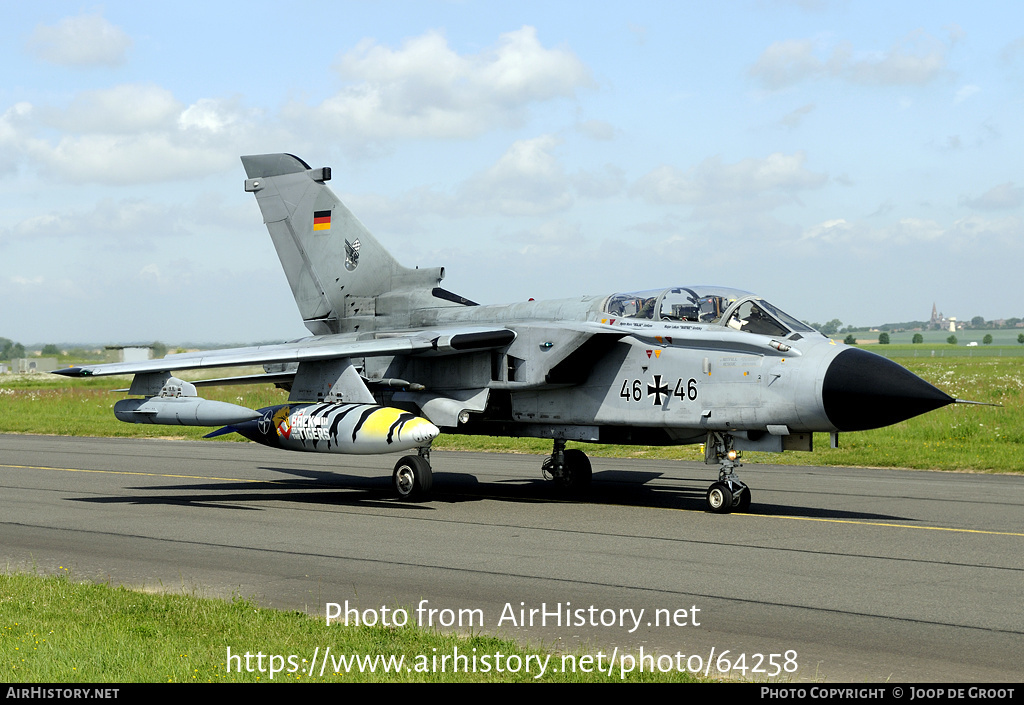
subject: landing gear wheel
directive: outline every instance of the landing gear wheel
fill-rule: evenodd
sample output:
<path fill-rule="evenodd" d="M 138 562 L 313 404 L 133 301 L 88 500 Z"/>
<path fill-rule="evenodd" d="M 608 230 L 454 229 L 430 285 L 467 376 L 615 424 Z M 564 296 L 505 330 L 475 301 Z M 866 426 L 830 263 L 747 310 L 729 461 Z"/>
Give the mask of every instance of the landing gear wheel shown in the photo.
<path fill-rule="evenodd" d="M 751 503 L 751 494 L 750 489 L 746 485 L 740 484 L 740 491 L 733 495 L 733 502 L 732 511 L 744 513 L 748 511 Z"/>
<path fill-rule="evenodd" d="M 728 486 L 722 482 L 716 482 L 710 486 L 707 492 L 706 499 L 708 510 L 713 513 L 730 513 L 733 509 L 733 496 Z"/>
<path fill-rule="evenodd" d="M 554 477 L 557 486 L 562 490 L 568 492 L 575 492 L 584 491 L 589 488 L 592 480 L 592 467 L 589 459 L 583 451 L 576 449 L 564 450 L 564 468 L 562 477 Z"/>
<path fill-rule="evenodd" d="M 589 488 L 592 478 L 592 470 L 590 461 L 584 452 L 577 449 L 564 450 L 565 441 L 557 438 L 554 443 L 554 449 L 551 455 L 544 459 L 542 466 L 542 476 L 548 480 L 552 480 L 557 488 L 564 493 L 582 492 Z"/>
<path fill-rule="evenodd" d="M 405 456 L 399 460 L 394 469 L 393 476 L 393 486 L 399 498 L 407 501 L 421 499 L 429 493 L 432 487 L 432 471 L 429 463 L 421 456 Z"/>

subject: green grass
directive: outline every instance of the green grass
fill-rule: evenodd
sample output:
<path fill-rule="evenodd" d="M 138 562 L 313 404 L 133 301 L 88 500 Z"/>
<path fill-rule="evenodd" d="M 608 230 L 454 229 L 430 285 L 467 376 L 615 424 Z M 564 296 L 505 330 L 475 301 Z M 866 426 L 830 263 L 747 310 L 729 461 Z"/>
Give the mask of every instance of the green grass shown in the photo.
<path fill-rule="evenodd" d="M 607 674 L 561 672 L 562 654 L 526 647 L 510 641 L 482 635 L 459 636 L 415 628 L 326 626 L 325 620 L 300 613 L 264 609 L 247 600 L 223 601 L 192 596 L 141 592 L 118 587 L 75 582 L 66 575 L 45 577 L 21 574 L 0 574 L 0 682 L 86 683 L 179 682 L 536 682 L 537 668 L 528 673 L 497 672 L 497 660 L 492 657 L 489 673 L 442 672 L 433 665 L 433 655 L 455 654 L 501 655 L 521 659 L 551 656 L 542 682 L 622 682 L 620 673 Z M 317 660 L 312 676 L 308 672 L 315 653 L 323 655 L 328 646 L 334 655 L 403 656 L 410 670 L 386 673 L 378 661 L 376 672 L 335 671 L 331 664 L 321 677 Z M 692 676 L 675 673 L 627 674 L 626 682 L 695 682 Z M 281 655 L 279 672 L 270 677 L 270 655 Z M 228 650 L 242 657 L 227 671 Z M 252 654 L 246 671 L 245 652 Z"/>
<path fill-rule="evenodd" d="M 983 358 L 990 357 L 1012 357 L 1020 358 L 1024 357 L 1024 345 L 982 345 L 975 347 L 969 347 L 962 345 L 953 346 L 944 343 L 931 345 L 925 344 L 907 344 L 867 345 L 859 346 L 872 352 L 892 359 L 907 358 L 938 358 L 961 357 Z"/>
<path fill-rule="evenodd" d="M 1024 438 L 1024 359 L 1017 357 L 979 356 L 934 357 L 896 358 L 900 364 L 957 398 L 1000 404 L 1002 408 L 953 405 L 884 429 L 840 435 L 840 449 L 830 449 L 828 434 L 816 434 L 814 453 L 746 454 L 745 461 L 811 465 L 834 465 L 998 472 L 1020 472 Z M 0 380 L 0 432 L 87 436 L 199 439 L 211 429 L 122 423 L 113 418 L 112 406 L 122 395 L 108 390 L 129 385 L 130 378 L 70 379 L 52 375 L 34 375 Z M 434 441 L 434 449 L 548 454 L 552 443 L 546 440 L 445 435 Z M 704 458 L 698 446 L 649 447 L 588 444 L 582 446 L 589 455 L 600 457 L 658 458 L 700 461 Z M 286 392 L 264 385 L 203 388 L 202 396 L 256 408 L 286 401 Z M 223 441 L 244 441 L 235 433 L 217 438 Z M 913 346 L 880 346 L 895 349 Z"/>
<path fill-rule="evenodd" d="M 200 439 L 213 429 L 208 428 L 124 423 L 117 421 L 113 414 L 114 403 L 127 395 L 110 390 L 129 387 L 132 377 L 110 377 L 73 379 L 47 374 L 0 378 L 0 418 L 0 432 L 79 436 Z M 251 408 L 259 408 L 287 401 L 287 393 L 267 384 L 202 388 L 200 392 L 203 397 L 242 405 Z M 245 441 L 235 433 L 220 437 L 224 440 Z"/>

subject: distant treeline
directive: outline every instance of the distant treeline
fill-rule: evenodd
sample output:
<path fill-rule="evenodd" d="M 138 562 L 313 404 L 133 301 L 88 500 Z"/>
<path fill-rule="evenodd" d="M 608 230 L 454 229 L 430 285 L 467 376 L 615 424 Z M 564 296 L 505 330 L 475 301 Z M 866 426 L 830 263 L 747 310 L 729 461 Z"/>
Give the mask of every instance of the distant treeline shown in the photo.
<path fill-rule="evenodd" d="M 108 356 L 105 346 L 88 345 L 77 343 L 48 344 L 41 346 L 27 347 L 23 344 L 0 336 L 0 359 L 5 361 L 20 358 L 30 357 L 37 354 L 43 357 L 51 357 L 60 358 L 64 361 L 72 360 L 76 361 L 105 360 Z M 184 343 L 173 347 L 159 341 L 139 345 L 151 347 L 153 359 L 163 358 L 170 352 L 182 352 L 192 350 L 210 350 L 226 348 L 268 345 L 284 342 L 283 340 L 274 340 L 243 343 Z"/>
<path fill-rule="evenodd" d="M 8 360 L 25 357 L 26 349 L 21 343 L 17 343 L 9 339 L 0 337 L 0 360 Z"/>
<path fill-rule="evenodd" d="M 875 326 L 852 326 L 840 327 L 842 323 L 835 319 L 827 324 L 808 323 L 813 327 L 826 335 L 833 335 L 837 333 L 850 333 L 874 331 L 885 331 L 889 332 L 912 331 L 918 330 L 925 331 L 932 329 L 929 321 L 914 321 L 887 323 Z M 965 321 L 963 330 L 1001 330 L 1016 329 L 1023 319 L 1014 317 L 1002 320 L 998 323 L 991 321 L 986 321 L 981 317 L 974 317 L 969 322 Z"/>

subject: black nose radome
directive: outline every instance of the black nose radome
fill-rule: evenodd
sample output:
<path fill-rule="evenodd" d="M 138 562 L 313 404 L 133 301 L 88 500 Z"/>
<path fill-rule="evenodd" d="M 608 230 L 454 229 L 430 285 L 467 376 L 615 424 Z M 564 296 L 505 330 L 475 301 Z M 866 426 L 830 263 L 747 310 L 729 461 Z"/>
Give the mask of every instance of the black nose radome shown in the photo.
<path fill-rule="evenodd" d="M 825 412 L 831 423 L 841 431 L 857 431 L 884 427 L 953 403 L 955 399 L 912 373 L 900 365 L 885 358 L 856 348 L 842 351 L 830 364 L 824 378 L 822 395 Z"/>

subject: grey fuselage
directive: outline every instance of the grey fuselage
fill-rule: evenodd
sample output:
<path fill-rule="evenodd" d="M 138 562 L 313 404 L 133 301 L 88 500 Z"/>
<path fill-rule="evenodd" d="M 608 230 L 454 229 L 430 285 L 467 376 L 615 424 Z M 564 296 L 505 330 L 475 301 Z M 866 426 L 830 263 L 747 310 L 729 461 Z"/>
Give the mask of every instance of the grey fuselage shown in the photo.
<path fill-rule="evenodd" d="M 825 403 L 825 378 L 835 358 L 852 349 L 809 329 L 761 334 L 711 322 L 613 316 L 606 310 L 611 295 L 488 306 L 447 306 L 411 311 L 410 328 L 485 325 L 500 326 L 516 332 L 516 339 L 506 348 L 451 356 L 379 357 L 362 359 L 363 374 L 371 381 L 397 377 L 426 387 L 427 393 L 398 392 L 381 401 L 416 404 L 426 395 L 489 389 L 487 406 L 456 427 L 442 425 L 444 430 L 481 434 L 550 437 L 599 442 L 665 444 L 700 442 L 709 431 L 746 432 L 750 437 L 848 430 L 830 420 Z M 865 373 L 894 364 L 873 356 Z M 732 309 L 745 293 L 737 292 Z M 869 420 L 856 425 L 874 427 Z"/>

